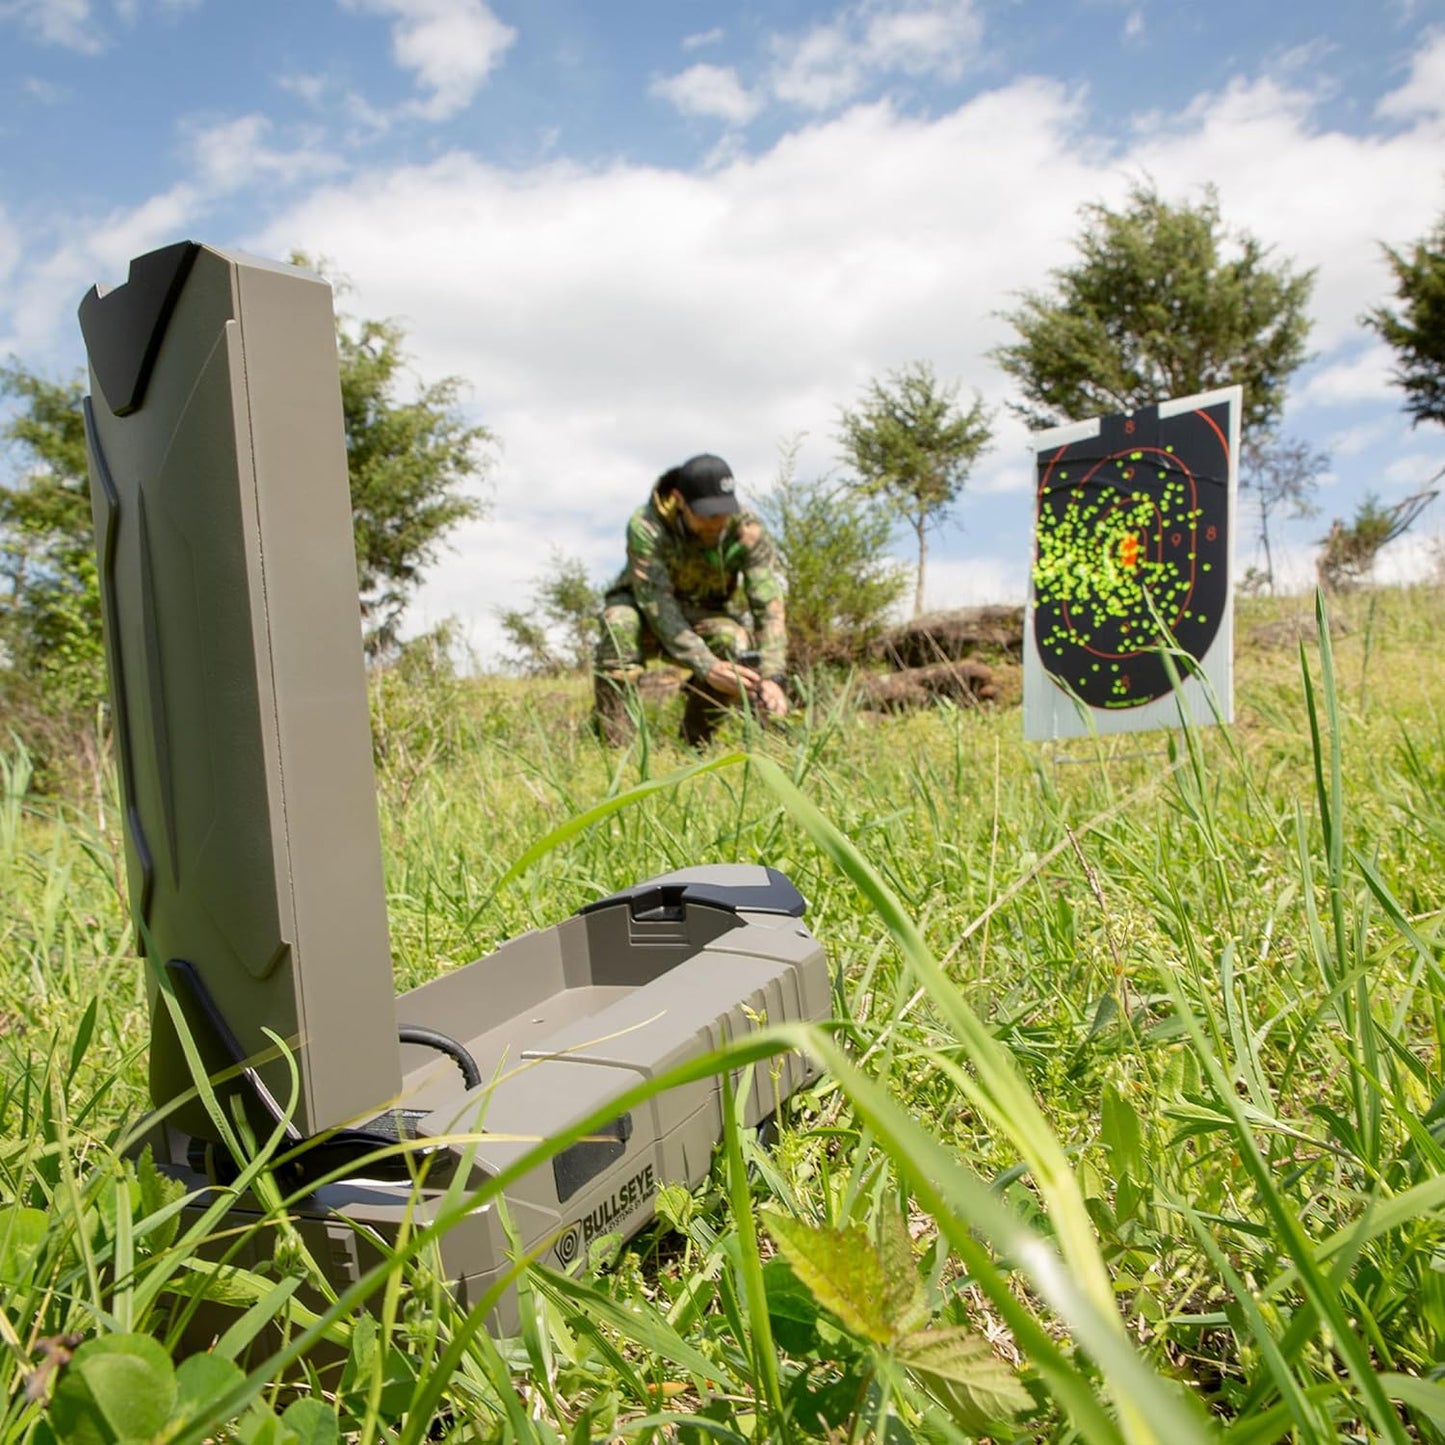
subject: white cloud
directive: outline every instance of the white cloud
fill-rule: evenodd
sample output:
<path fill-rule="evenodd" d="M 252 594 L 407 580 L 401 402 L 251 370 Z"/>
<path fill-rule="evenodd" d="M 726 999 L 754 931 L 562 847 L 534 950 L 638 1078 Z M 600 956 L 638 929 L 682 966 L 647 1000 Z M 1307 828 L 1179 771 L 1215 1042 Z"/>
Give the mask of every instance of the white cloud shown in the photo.
<path fill-rule="evenodd" d="M 864 43 L 871 55 L 871 64 L 879 70 L 898 70 L 911 74 L 939 74 L 955 79 L 972 59 L 982 35 L 982 23 L 970 5 L 955 0 L 931 4 L 912 3 L 894 8 L 878 5 L 865 9 Z"/>
<path fill-rule="evenodd" d="M 185 236 L 197 211 L 198 194 L 192 186 L 183 183 L 134 207 L 117 209 L 94 221 L 71 225 L 64 240 L 27 265 L 25 259 L 14 269 L 18 282 L 9 288 L 8 316 L 0 312 L 7 326 L 6 349 L 44 364 L 61 326 L 68 337 L 75 337 L 74 320 L 76 304 L 92 284 L 115 285 L 125 280 L 130 259 Z"/>
<path fill-rule="evenodd" d="M 1445 463 L 1445 446 L 1438 446 L 1432 449 L 1422 448 L 1397 458 L 1382 470 L 1381 480 L 1388 489 L 1405 493 L 1413 492 L 1433 482 L 1440 483 L 1445 480 L 1439 475 Z"/>
<path fill-rule="evenodd" d="M 921 356 L 999 409 L 998 446 L 981 464 L 960 510 L 963 546 L 998 556 L 998 593 L 1022 594 L 1029 472 L 1025 432 L 1001 406 L 1012 390 L 985 355 L 1011 333 L 997 313 L 1071 257 L 1082 202 L 1118 203 L 1141 172 L 1167 179 L 1169 195 L 1197 197 L 1205 181 L 1218 180 L 1225 218 L 1318 270 L 1314 345 L 1327 353 L 1307 387 L 1313 412 L 1388 394 L 1387 359 L 1378 348 L 1361 351 L 1357 317 L 1385 287 L 1376 238 L 1424 230 L 1439 204 L 1416 183 L 1439 154 L 1436 131 L 1424 124 L 1381 140 L 1320 129 L 1309 98 L 1266 79 L 1198 98 L 1185 125 L 1147 131 L 1121 152 L 1086 132 L 1076 92 L 1028 78 L 982 94 L 937 119 L 908 118 L 887 104 L 865 105 L 790 133 L 762 155 L 735 155 L 704 175 L 621 163 L 597 172 L 556 161 L 517 173 L 486 166 L 464 153 L 327 187 L 274 222 L 249 247 L 282 252 L 293 244 L 342 259 L 358 288 L 351 310 L 401 316 L 428 375 L 458 373 L 474 384 L 477 412 L 503 437 L 494 521 L 470 530 L 436 570 L 425 601 L 479 619 L 546 563 L 546 542 L 562 531 L 615 564 L 623 520 L 664 466 L 701 448 L 727 455 L 746 491 L 762 491 L 775 472 L 777 440 L 804 430 L 803 473 L 834 467 L 836 414 L 873 377 Z M 946 572 L 941 558 L 936 606 L 969 600 L 991 589 Z M 984 547 L 983 515 L 1014 519 Z"/>
<path fill-rule="evenodd" d="M 1127 15 L 1121 36 L 1126 43 L 1139 43 L 1144 39 L 1146 27 L 1145 16 L 1142 8 L 1133 8 Z"/>
<path fill-rule="evenodd" d="M 1386 95 L 1377 105 L 1377 114 L 1385 119 L 1407 121 L 1422 116 L 1440 117 L 1445 111 L 1445 30 L 1438 30 L 1429 35 L 1425 44 L 1412 58 L 1409 76 L 1404 85 Z"/>
<path fill-rule="evenodd" d="M 0 22 L 11 21 L 37 42 L 89 54 L 99 53 L 104 47 L 104 38 L 93 19 L 89 0 L 0 0 Z"/>
<path fill-rule="evenodd" d="M 1321 407 L 1346 406 L 1357 402 L 1388 399 L 1395 395 L 1390 378 L 1394 354 L 1384 344 L 1375 344 L 1362 351 L 1314 371 L 1291 396 L 1292 403 L 1302 406 Z"/>
<path fill-rule="evenodd" d="M 345 8 L 392 16 L 392 52 L 399 67 L 415 74 L 418 83 L 429 95 L 409 108 L 412 113 L 437 122 L 464 110 L 516 37 L 516 31 L 498 19 L 484 0 L 341 0 Z"/>
<path fill-rule="evenodd" d="M 1445 119 L 1428 119 L 1389 138 L 1322 129 L 1315 118 L 1318 96 L 1265 77 L 1253 82 L 1234 81 L 1222 91 L 1198 96 L 1178 123 L 1140 136 L 1119 162 L 1157 178 L 1169 194 L 1183 194 L 1211 180 L 1217 183 L 1225 222 L 1251 232 L 1275 248 L 1275 258 L 1318 270 L 1311 308 L 1315 320 L 1311 346 L 1326 353 L 1359 337 L 1358 318 L 1365 309 L 1388 297 L 1393 287 L 1379 247 L 1381 240 L 1419 235 L 1432 223 L 1439 207 L 1440 156 L 1445 147 Z"/>
<path fill-rule="evenodd" d="M 919 118 L 880 102 L 798 128 L 760 154 L 726 153 L 705 173 L 623 163 L 592 170 L 560 161 L 502 170 L 459 151 L 419 164 L 331 179 L 235 241 L 263 254 L 284 255 L 294 246 L 335 258 L 357 285 L 347 308 L 360 315 L 401 317 L 422 374 L 465 377 L 477 415 L 501 435 L 493 518 L 465 530 L 431 574 L 415 623 L 457 611 L 487 639 L 492 609 L 543 569 L 552 542 L 588 558 L 599 578 L 618 564 L 622 523 L 663 467 L 701 449 L 727 456 L 747 493 L 763 491 L 776 471 L 778 439 L 807 432 L 799 467 L 806 476 L 835 466 L 837 412 L 873 377 L 921 357 L 999 410 L 997 448 L 980 466 L 959 510 L 963 547 L 988 554 L 987 564 L 932 561 L 931 605 L 1022 595 L 1027 559 L 1029 464 L 1024 431 L 1001 406 L 1012 390 L 986 355 L 1011 334 L 998 313 L 1073 257 L 1080 204 L 1122 201 L 1132 179 L 1151 174 L 1171 198 L 1197 198 L 1205 182 L 1217 181 L 1224 217 L 1306 267 L 1317 267 L 1312 346 L 1325 354 L 1297 397 L 1315 428 L 1368 425 L 1360 406 L 1391 406 L 1387 354 L 1359 332 L 1358 315 L 1391 293 L 1377 242 L 1419 236 L 1435 221 L 1445 122 L 1429 117 L 1363 137 L 1323 127 L 1316 95 L 1265 77 L 1198 96 L 1177 124 L 1149 124 L 1121 143 L 1089 131 L 1077 89 L 1032 77 L 981 92 L 949 113 Z M 326 157 L 281 146 L 260 116 L 197 136 L 196 177 L 141 206 L 96 219 L 57 218 L 54 248 L 31 243 L 0 294 L 0 331 L 24 343 L 73 326 L 74 303 L 91 280 L 119 281 L 127 258 L 189 232 L 219 190 L 320 167 Z M 1405 432 L 1404 426 L 1338 451 L 1383 476 Z M 848 9 L 856 34 L 872 10 Z"/>
<path fill-rule="evenodd" d="M 264 115 L 250 114 L 198 130 L 190 140 L 198 183 L 210 193 L 236 192 L 263 180 L 270 184 L 289 184 L 335 172 L 341 163 L 334 155 L 308 146 L 284 151 L 265 144 L 274 124 Z"/>
<path fill-rule="evenodd" d="M 776 98 L 812 111 L 827 111 L 858 97 L 872 80 L 895 72 L 913 76 L 935 75 L 956 80 L 976 54 L 984 28 L 970 0 L 856 0 L 830 20 L 798 36 L 777 35 L 773 39 L 774 67 L 770 83 Z"/>
<path fill-rule="evenodd" d="M 722 27 L 713 27 L 711 29 L 686 36 L 682 42 L 682 49 L 689 51 L 710 46 L 719 43 L 724 39 L 725 33 Z"/>
<path fill-rule="evenodd" d="M 323 73 L 291 71 L 278 77 L 275 83 L 282 90 L 295 95 L 308 106 L 314 109 L 319 107 L 325 98 L 330 88 L 330 78 Z"/>
<path fill-rule="evenodd" d="M 779 99 L 810 110 L 819 111 L 831 109 L 852 99 L 862 90 L 866 71 L 866 58 L 859 43 L 849 40 L 839 23 L 816 28 L 800 38 L 776 39 L 773 46 L 779 60 L 772 79 L 772 89 Z"/>
<path fill-rule="evenodd" d="M 734 69 L 699 63 L 678 74 L 656 80 L 649 87 L 650 93 L 670 101 L 682 114 L 720 119 L 734 126 L 747 124 L 761 108 L 758 99 L 744 88 Z"/>
<path fill-rule="evenodd" d="M 526 519 L 516 534 L 487 523 L 459 537 L 459 551 L 437 565 L 427 601 L 479 619 L 545 562 L 546 545 L 564 522 L 617 566 L 622 523 L 664 466 L 703 448 L 727 455 L 747 493 L 763 491 L 777 469 L 777 440 L 805 429 L 804 470 L 834 466 L 836 412 L 876 373 L 927 355 L 943 374 L 1000 401 L 1003 382 L 981 355 L 1005 330 L 988 309 L 1053 265 L 1071 232 L 1073 207 L 1095 191 L 1099 176 L 1070 153 L 1071 104 L 1059 89 L 1034 82 L 988 96 L 934 123 L 904 122 L 887 105 L 857 109 L 831 123 L 793 134 L 764 156 L 738 158 L 708 176 L 620 165 L 599 173 L 556 162 L 520 175 L 486 167 L 464 154 L 327 188 L 274 222 L 248 248 L 273 253 L 294 245 L 342 258 L 358 289 L 351 310 L 402 316 L 429 375 L 459 373 L 474 385 L 477 411 L 505 440 L 496 476 L 496 518 Z M 1001 452 L 999 476 L 981 475 L 980 492 L 1024 486 L 1028 460 Z"/>
<path fill-rule="evenodd" d="M 1398 434 L 1404 424 L 1402 418 L 1373 421 L 1345 428 L 1330 435 L 1326 440 L 1325 446 L 1333 457 L 1347 458 L 1360 455 L 1379 446 L 1389 438 Z"/>
<path fill-rule="evenodd" d="M 41 105 L 57 105 L 67 99 L 71 93 L 67 89 L 48 80 L 33 76 L 29 76 L 20 81 L 20 91 L 28 100 Z"/>
<path fill-rule="evenodd" d="M 1414 529 L 1383 548 L 1377 559 L 1372 580 L 1378 583 L 1393 585 L 1445 580 L 1445 532 L 1441 532 L 1438 517 L 1432 530 L 1428 528 L 1428 511 Z"/>
<path fill-rule="evenodd" d="M 935 610 L 992 604 L 1020 604 L 1026 599 L 1028 587 L 1028 558 L 1022 554 L 1016 558 L 980 557 L 961 560 L 930 557 L 925 574 L 925 609 Z"/>

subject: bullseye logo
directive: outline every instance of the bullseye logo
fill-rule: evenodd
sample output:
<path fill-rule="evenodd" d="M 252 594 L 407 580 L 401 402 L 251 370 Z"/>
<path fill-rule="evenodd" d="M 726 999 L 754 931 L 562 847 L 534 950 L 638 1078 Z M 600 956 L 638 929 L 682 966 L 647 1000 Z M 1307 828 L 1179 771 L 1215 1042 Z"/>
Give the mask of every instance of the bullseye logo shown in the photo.
<path fill-rule="evenodd" d="M 554 1246 L 554 1255 L 564 1267 L 570 1267 L 592 1241 L 609 1232 L 616 1232 L 621 1223 L 652 1202 L 657 1188 L 653 1165 L 649 1163 L 623 1182 L 606 1198 L 601 1200 L 583 1216 L 566 1228 Z"/>
<path fill-rule="evenodd" d="M 561 1234 L 554 1247 L 554 1253 L 559 1263 L 565 1268 L 570 1267 L 577 1259 L 581 1251 L 582 1243 L 582 1228 L 580 1222 L 574 1222 Z"/>

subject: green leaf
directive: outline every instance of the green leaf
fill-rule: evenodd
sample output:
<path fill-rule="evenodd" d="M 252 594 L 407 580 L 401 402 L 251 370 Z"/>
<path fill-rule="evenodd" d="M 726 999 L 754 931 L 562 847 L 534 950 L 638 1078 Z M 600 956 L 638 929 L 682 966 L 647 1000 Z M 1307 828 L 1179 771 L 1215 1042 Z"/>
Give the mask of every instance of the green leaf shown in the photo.
<path fill-rule="evenodd" d="M 304 1398 L 292 1402 L 281 1416 L 281 1425 L 294 1436 L 298 1445 L 336 1445 L 340 1438 L 340 1428 L 337 1414 L 322 1401 L 312 1398 Z"/>
<path fill-rule="evenodd" d="M 655 1198 L 654 1206 L 657 1217 L 678 1232 L 683 1233 L 696 1212 L 695 1202 L 691 1191 L 679 1184 L 669 1183 L 659 1189 Z"/>
<path fill-rule="evenodd" d="M 365 1415 L 374 1378 L 379 1371 L 381 1378 L 379 1409 L 388 1418 L 400 1416 L 406 1409 L 415 1390 L 416 1376 L 414 1366 L 399 1350 L 385 1345 L 376 1322 L 370 1315 L 363 1315 L 353 1327 L 350 1352 L 343 1376 L 340 1392 L 346 1409 L 359 1418 Z"/>
<path fill-rule="evenodd" d="M 763 1215 L 765 1225 L 799 1280 L 812 1291 L 816 1299 L 854 1333 L 880 1344 L 888 1344 L 896 1337 L 893 1322 L 888 1313 L 888 1284 L 883 1259 L 864 1229 L 856 1224 L 837 1229 L 815 1226 L 768 1209 Z"/>
<path fill-rule="evenodd" d="M 1382 1373 L 1380 1379 L 1388 1397 L 1405 1405 L 1416 1415 L 1426 1418 L 1438 1429 L 1445 1430 L 1445 1387 L 1436 1382 L 1396 1373 Z"/>
<path fill-rule="evenodd" d="M 922 1327 L 928 1321 L 928 1311 L 906 1222 L 900 1214 L 889 1212 L 882 1216 L 879 1229 L 879 1246 L 885 1277 L 884 1312 L 895 1338 Z"/>
<path fill-rule="evenodd" d="M 1116 1083 L 1111 1082 L 1103 1089 L 1101 1119 L 1101 1138 L 1110 1155 L 1111 1164 L 1116 1177 L 1121 1180 L 1138 1180 L 1145 1177 L 1142 1129 L 1137 1112 Z"/>
<path fill-rule="evenodd" d="M 11 1206 L 0 1211 L 0 1284 L 18 1287 L 28 1282 L 46 1232 L 48 1219 L 44 1211 L 22 1206 Z"/>
<path fill-rule="evenodd" d="M 375 1319 L 369 1315 L 363 1315 L 354 1323 L 347 1362 L 340 1387 L 343 1394 L 363 1388 L 366 1377 L 374 1369 L 379 1358 L 379 1333 Z"/>
<path fill-rule="evenodd" d="M 147 1144 L 136 1163 L 135 1172 L 139 1187 L 139 1216 L 146 1219 L 160 1212 L 180 1199 L 186 1192 L 184 1184 L 163 1174 L 154 1162 L 151 1145 Z M 180 1214 L 173 1214 L 145 1234 L 145 1244 L 153 1252 L 159 1252 L 169 1247 L 177 1237 L 180 1223 Z"/>
<path fill-rule="evenodd" d="M 171 1417 L 178 1395 L 176 1375 L 167 1351 L 152 1337 L 136 1334 L 117 1334 L 90 1340 L 80 1346 L 58 1380 L 48 1414 L 59 1439 L 67 1445 L 110 1445 L 118 1441 L 147 1440 L 159 1433 Z"/>
<path fill-rule="evenodd" d="M 73 1078 L 88 1048 L 93 1035 L 97 1017 L 99 995 L 91 999 L 79 1026 L 70 1052 L 68 1078 Z"/>
<path fill-rule="evenodd" d="M 296 1437 L 267 1406 L 257 1401 L 240 1421 L 234 1437 L 242 1445 L 295 1445 Z"/>
<path fill-rule="evenodd" d="M 902 1340 L 895 1351 L 897 1360 L 916 1375 L 923 1387 L 948 1408 L 961 1427 L 974 1433 L 985 1433 L 1034 1407 L 1033 1399 L 1011 1365 L 995 1356 L 987 1341 L 966 1326 L 916 1332 Z"/>
<path fill-rule="evenodd" d="M 820 1307 L 815 1295 L 800 1281 L 785 1258 L 781 1254 L 772 1256 L 763 1266 L 763 1281 L 775 1340 L 781 1348 L 794 1358 L 801 1358 L 818 1352 L 820 1343 L 817 1329 Z"/>
<path fill-rule="evenodd" d="M 231 1361 L 210 1353 L 201 1353 L 189 1357 L 176 1367 L 177 1400 L 173 1418 L 177 1420 L 185 1420 L 224 1396 L 244 1380 L 243 1372 Z"/>

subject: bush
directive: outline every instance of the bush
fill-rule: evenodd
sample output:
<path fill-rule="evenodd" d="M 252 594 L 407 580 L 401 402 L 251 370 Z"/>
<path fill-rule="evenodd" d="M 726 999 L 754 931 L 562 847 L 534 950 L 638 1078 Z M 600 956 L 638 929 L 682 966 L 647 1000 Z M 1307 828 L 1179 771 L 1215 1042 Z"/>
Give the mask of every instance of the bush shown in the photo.
<path fill-rule="evenodd" d="M 786 587 L 790 661 L 796 669 L 805 671 L 818 664 L 856 661 L 887 624 L 888 614 L 908 587 L 908 571 L 888 552 L 893 530 L 892 519 L 881 507 L 827 477 L 802 482 L 794 475 L 792 454 L 787 456 L 775 490 L 760 500 L 758 508 L 778 550 Z"/>

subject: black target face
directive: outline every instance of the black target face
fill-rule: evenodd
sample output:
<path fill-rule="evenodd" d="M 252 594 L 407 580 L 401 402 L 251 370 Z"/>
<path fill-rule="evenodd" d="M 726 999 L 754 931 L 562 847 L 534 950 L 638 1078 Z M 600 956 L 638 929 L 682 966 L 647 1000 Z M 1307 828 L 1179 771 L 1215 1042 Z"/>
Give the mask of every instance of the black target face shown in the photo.
<path fill-rule="evenodd" d="M 1099 435 L 1038 454 L 1033 634 L 1045 669 L 1058 684 L 1094 709 L 1125 709 L 1143 705 L 1171 692 L 1168 671 L 1157 649 L 1170 640 L 1197 662 L 1203 659 L 1217 635 L 1228 598 L 1229 456 L 1227 402 L 1161 419 L 1157 407 L 1101 419 Z"/>

